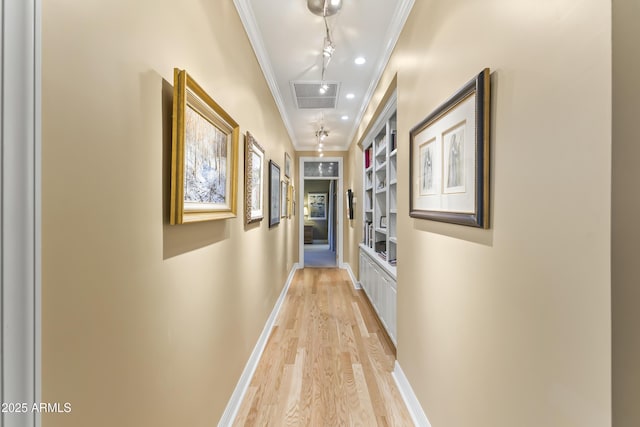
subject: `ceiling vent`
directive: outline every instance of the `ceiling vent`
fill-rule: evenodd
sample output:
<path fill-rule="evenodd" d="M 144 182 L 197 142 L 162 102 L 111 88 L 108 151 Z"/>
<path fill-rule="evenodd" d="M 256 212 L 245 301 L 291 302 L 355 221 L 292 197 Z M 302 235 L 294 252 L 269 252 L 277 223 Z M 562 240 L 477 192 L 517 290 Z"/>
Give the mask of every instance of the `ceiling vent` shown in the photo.
<path fill-rule="evenodd" d="M 337 100 L 340 84 L 339 82 L 322 82 L 318 81 L 314 82 L 301 82 L 291 82 L 292 89 L 295 97 L 298 109 L 336 109 Z M 321 93 L 321 89 L 324 83 L 326 87 L 324 93 Z"/>

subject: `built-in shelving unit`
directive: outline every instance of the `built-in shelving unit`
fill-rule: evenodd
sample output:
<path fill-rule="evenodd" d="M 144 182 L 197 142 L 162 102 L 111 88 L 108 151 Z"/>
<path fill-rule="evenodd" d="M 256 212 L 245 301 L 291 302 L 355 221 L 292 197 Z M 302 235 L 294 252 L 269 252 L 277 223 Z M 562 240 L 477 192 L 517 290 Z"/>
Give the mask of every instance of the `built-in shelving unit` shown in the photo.
<path fill-rule="evenodd" d="M 363 213 L 364 237 L 360 247 L 360 281 L 369 299 L 394 343 L 396 342 L 395 332 L 396 302 L 397 221 L 397 128 L 396 97 L 394 93 L 362 143 L 364 160 L 363 165 L 363 187 L 364 202 Z"/>

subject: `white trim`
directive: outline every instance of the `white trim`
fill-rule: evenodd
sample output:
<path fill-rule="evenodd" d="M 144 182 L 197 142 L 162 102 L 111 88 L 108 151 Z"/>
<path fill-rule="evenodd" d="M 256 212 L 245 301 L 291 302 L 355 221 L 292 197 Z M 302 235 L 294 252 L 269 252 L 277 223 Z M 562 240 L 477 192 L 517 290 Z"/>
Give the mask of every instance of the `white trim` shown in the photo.
<path fill-rule="evenodd" d="M 301 220 L 299 223 L 299 264 L 304 268 L 304 227 L 305 223 L 304 218 L 304 187 L 305 179 L 314 180 L 318 179 L 325 180 L 338 180 L 337 199 L 337 204 L 336 225 L 338 233 L 336 249 L 337 255 L 337 265 L 340 266 L 343 262 L 343 196 L 342 198 L 344 176 L 343 165 L 343 157 L 299 157 L 299 186 L 300 190 L 298 207 Z M 337 162 L 339 166 L 338 173 L 338 177 L 311 177 L 305 178 L 304 173 L 304 164 L 306 161 L 313 162 Z"/>
<path fill-rule="evenodd" d="M 374 93 L 387 66 L 396 44 L 401 34 L 403 28 L 409 16 L 415 0 L 399 0 L 399 4 L 391 20 L 386 37 L 387 43 L 383 52 L 378 62 L 368 89 L 366 93 L 360 110 L 354 121 L 354 127 L 349 135 L 347 149 L 348 150 L 353 142 L 357 130 L 362 121 L 367 108 L 372 100 Z"/>
<path fill-rule="evenodd" d="M 278 299 L 275 304 L 273 309 L 253 350 L 237 384 L 218 424 L 218 427 L 226 427 L 231 425 L 235 419 L 243 399 L 246 393 L 265 348 L 274 325 L 285 299 L 296 270 L 300 269 L 300 265 L 297 263 L 293 265 L 286 282 Z"/>
<path fill-rule="evenodd" d="M 396 360 L 392 375 L 409 412 L 413 422 L 416 427 L 432 427 L 410 384 L 400 366 L 399 362 Z"/>
<path fill-rule="evenodd" d="M 0 82 L 1 148 L 0 152 L 2 193 L 0 221 L 1 235 L 0 255 L 2 355 L 0 361 L 2 402 L 22 402 L 30 404 L 40 402 L 41 377 L 40 362 L 41 358 L 40 303 L 41 273 L 40 257 L 41 239 L 40 235 L 41 165 L 41 87 L 40 83 L 41 73 L 40 43 L 41 31 L 41 0 L 3 0 L 0 15 L 2 52 Z M 39 413 L 26 412 L 22 417 L 1 415 L 0 424 L 6 427 L 41 426 Z"/>
<path fill-rule="evenodd" d="M 347 272 L 349 275 L 355 289 L 358 290 L 363 288 L 356 278 L 353 272 L 349 263 L 342 263 L 340 267 L 343 269 L 347 270 Z"/>
<path fill-rule="evenodd" d="M 299 145 L 287 114 L 284 102 L 278 86 L 270 60 L 263 42 L 263 38 L 252 9 L 250 0 L 233 0 L 234 3 L 272 94 L 290 138 L 297 150 L 303 150 L 306 146 Z M 328 151 L 345 151 L 349 149 L 358 128 L 391 56 L 415 1 L 416 0 L 398 0 L 398 5 L 390 22 L 385 39 L 387 42 L 373 71 L 373 76 L 351 130 L 346 146 L 326 147 Z"/>
<path fill-rule="evenodd" d="M 232 0 L 237 10 L 251 44 L 271 92 L 285 127 L 294 146 L 297 147 L 297 140 L 292 125 L 286 112 L 286 108 L 276 80 L 272 65 L 263 42 L 263 38 L 256 20 L 249 0 Z"/>

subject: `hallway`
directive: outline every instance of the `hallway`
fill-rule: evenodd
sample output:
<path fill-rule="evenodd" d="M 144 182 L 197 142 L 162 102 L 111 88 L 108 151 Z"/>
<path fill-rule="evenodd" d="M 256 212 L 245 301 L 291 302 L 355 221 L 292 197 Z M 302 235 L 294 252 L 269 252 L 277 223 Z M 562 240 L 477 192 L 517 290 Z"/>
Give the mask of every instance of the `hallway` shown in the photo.
<path fill-rule="evenodd" d="M 268 343 L 235 421 L 235 426 L 291 425 L 310 426 L 365 425 L 412 425 L 411 421 L 391 374 L 395 359 L 394 350 L 376 317 L 363 292 L 354 290 L 345 270 L 316 268 L 297 271 Z"/>

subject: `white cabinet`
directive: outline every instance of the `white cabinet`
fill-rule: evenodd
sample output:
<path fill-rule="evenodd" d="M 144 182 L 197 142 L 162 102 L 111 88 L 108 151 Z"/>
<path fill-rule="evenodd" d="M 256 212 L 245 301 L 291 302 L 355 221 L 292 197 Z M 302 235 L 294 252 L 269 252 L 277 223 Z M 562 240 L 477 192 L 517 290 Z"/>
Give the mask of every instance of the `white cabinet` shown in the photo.
<path fill-rule="evenodd" d="M 397 345 L 396 336 L 397 324 L 396 320 L 397 290 L 397 286 L 395 278 L 389 273 L 387 265 L 378 259 L 378 255 L 365 245 L 360 245 L 360 282 L 366 294 L 393 343 Z"/>

